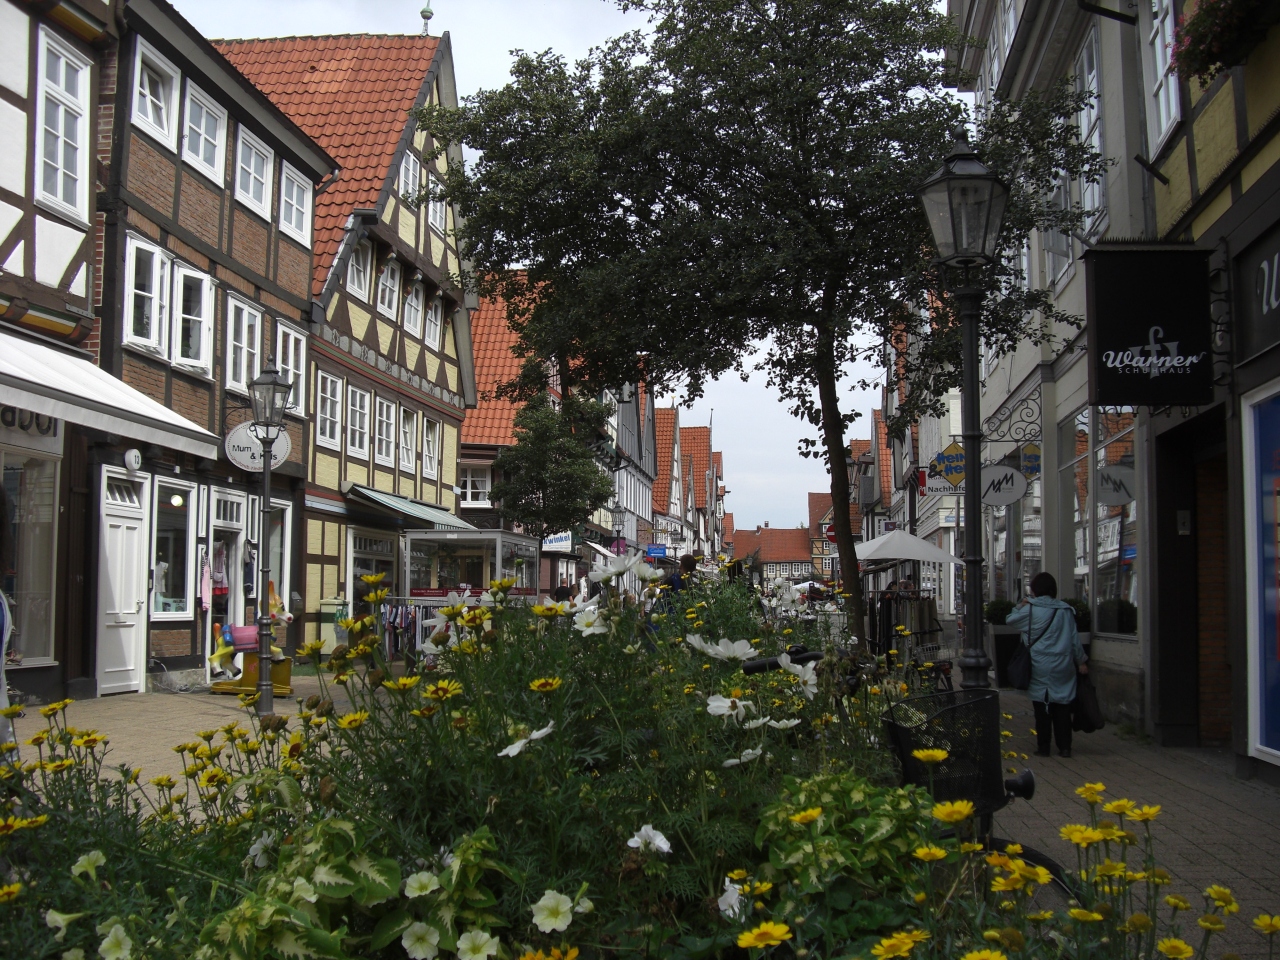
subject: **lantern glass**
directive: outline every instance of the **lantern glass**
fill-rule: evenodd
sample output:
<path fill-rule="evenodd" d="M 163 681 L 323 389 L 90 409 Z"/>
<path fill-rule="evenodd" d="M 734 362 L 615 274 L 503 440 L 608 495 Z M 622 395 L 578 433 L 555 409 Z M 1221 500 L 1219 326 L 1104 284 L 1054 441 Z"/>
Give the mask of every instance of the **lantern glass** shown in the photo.
<path fill-rule="evenodd" d="M 942 264 L 958 266 L 980 266 L 996 259 L 999 236 L 1008 196 L 1008 188 L 984 166 L 965 141 L 954 145 L 943 166 L 930 177 L 919 193 Z"/>
<path fill-rule="evenodd" d="M 625 522 L 626 515 L 626 511 L 619 502 L 615 501 L 611 508 L 612 518 L 615 530 L 621 530 Z"/>
<path fill-rule="evenodd" d="M 267 367 L 250 383 L 251 402 L 255 423 L 264 427 L 279 427 L 282 423 L 292 389 L 292 384 L 280 376 L 273 363 L 269 361 Z"/>

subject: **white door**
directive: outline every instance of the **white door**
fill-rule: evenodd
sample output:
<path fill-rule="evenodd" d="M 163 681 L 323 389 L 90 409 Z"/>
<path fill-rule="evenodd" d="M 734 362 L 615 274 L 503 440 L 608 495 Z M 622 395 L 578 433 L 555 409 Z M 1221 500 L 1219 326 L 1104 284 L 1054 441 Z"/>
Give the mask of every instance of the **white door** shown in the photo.
<path fill-rule="evenodd" d="M 99 579 L 97 677 L 99 695 L 142 691 L 144 684 L 147 642 L 147 527 L 144 507 L 149 501 L 144 481 L 104 473 Z"/>

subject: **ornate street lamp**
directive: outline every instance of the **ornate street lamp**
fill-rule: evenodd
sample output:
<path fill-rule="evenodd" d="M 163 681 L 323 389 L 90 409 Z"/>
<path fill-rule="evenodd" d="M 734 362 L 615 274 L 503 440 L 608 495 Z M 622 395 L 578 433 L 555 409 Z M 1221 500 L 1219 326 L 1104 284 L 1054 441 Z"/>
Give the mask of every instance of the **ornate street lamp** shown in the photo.
<path fill-rule="evenodd" d="M 251 404 L 254 417 L 253 432 L 262 445 L 263 463 L 259 546 L 260 583 L 258 601 L 258 698 L 256 706 L 258 715 L 265 716 L 274 712 L 271 672 L 271 620 L 268 608 L 270 587 L 269 551 L 270 539 L 272 449 L 283 428 L 283 419 L 292 390 L 292 384 L 281 376 L 272 359 L 268 359 L 265 369 L 250 384 Z"/>
<path fill-rule="evenodd" d="M 982 645 L 981 443 L 979 373 L 979 319 L 984 292 L 977 282 L 980 270 L 996 259 L 1000 232 L 1008 197 L 1008 187 L 985 166 L 960 132 L 941 168 L 928 178 L 918 192 L 938 250 L 938 262 L 955 299 L 962 330 L 962 433 L 965 458 L 965 585 L 964 628 L 965 646 L 960 659 L 962 688 L 988 688 L 990 663 Z"/>
<path fill-rule="evenodd" d="M 611 507 L 612 520 L 615 533 L 614 552 L 619 555 L 625 554 L 625 544 L 623 540 L 623 534 L 627 512 L 616 497 Z"/>

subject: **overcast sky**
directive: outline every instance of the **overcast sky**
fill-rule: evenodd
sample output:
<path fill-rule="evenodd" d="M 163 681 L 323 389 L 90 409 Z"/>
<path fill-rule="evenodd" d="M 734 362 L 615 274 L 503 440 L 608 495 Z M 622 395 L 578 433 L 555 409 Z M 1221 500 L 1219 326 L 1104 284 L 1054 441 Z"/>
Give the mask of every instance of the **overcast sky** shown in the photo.
<path fill-rule="evenodd" d="M 740 530 L 769 522 L 774 526 L 792 526 L 807 523 L 807 492 L 830 489 L 822 462 L 799 457 L 796 444 L 802 435 L 817 435 L 791 416 L 757 373 L 746 385 L 733 375 L 711 386 L 703 398 L 681 413 L 682 425 L 712 424 L 714 446 L 723 452 L 729 508 Z M 450 33 L 460 96 L 507 83 L 512 49 L 553 50 L 573 61 L 610 37 L 645 26 L 642 15 L 621 13 L 611 0 L 432 0 L 431 34 Z M 236 38 L 347 33 L 420 33 L 422 0 L 171 0 L 176 8 L 208 38 Z M 847 402 L 867 415 L 852 428 L 851 437 L 870 436 L 869 411 L 877 399 L 871 395 L 848 395 Z"/>

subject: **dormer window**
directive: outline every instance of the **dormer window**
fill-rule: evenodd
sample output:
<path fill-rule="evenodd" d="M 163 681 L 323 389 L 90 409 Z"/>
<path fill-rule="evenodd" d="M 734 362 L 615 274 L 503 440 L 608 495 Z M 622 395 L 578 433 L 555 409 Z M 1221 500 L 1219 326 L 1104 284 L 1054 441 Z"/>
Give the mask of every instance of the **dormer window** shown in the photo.
<path fill-rule="evenodd" d="M 391 259 L 386 263 L 382 272 L 379 277 L 377 296 L 377 308 L 378 312 L 394 320 L 397 315 L 399 304 L 401 269 L 398 261 Z"/>
<path fill-rule="evenodd" d="M 354 246 L 349 262 L 347 274 L 347 289 L 350 294 L 365 302 L 369 301 L 369 282 L 371 269 L 372 251 L 371 246 L 368 241 L 361 241 Z"/>

